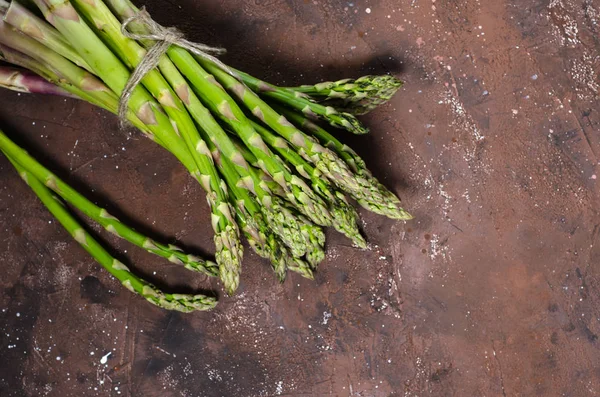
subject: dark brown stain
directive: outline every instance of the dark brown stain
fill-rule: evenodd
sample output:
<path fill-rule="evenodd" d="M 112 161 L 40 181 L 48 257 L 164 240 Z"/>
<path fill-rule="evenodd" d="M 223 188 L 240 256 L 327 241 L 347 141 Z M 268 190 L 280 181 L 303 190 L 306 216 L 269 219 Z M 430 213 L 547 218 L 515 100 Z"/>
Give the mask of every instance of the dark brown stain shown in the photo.
<path fill-rule="evenodd" d="M 105 304 L 109 302 L 110 298 L 110 292 L 109 288 L 101 283 L 99 279 L 93 276 L 86 276 L 80 283 L 80 297 L 92 303 L 96 303 Z"/>
<path fill-rule="evenodd" d="M 452 371 L 452 367 L 450 366 L 451 367 L 447 367 L 436 370 L 431 376 L 431 381 L 434 382 L 442 382 L 445 378 L 449 376 Z"/>

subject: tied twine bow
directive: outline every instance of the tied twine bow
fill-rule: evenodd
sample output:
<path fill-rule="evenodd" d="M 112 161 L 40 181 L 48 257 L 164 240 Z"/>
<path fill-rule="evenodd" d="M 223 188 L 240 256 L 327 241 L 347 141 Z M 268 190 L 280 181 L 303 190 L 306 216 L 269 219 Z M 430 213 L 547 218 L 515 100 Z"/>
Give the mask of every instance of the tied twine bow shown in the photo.
<path fill-rule="evenodd" d="M 137 41 L 144 40 L 152 40 L 156 42 L 147 52 L 144 57 L 132 73 L 121 95 L 118 110 L 118 114 L 122 128 L 127 121 L 128 104 L 132 94 L 143 78 L 152 70 L 157 67 L 162 56 L 165 55 L 170 46 L 173 45 L 183 48 L 203 59 L 211 62 L 227 73 L 239 80 L 239 76 L 235 73 L 226 65 L 217 58 L 210 54 L 221 55 L 227 51 L 222 48 L 211 47 L 200 43 L 195 43 L 185 39 L 184 34 L 174 27 L 164 27 L 153 20 L 143 6 L 137 13 L 124 21 L 121 26 L 121 31 L 124 36 Z M 144 25 L 148 33 L 143 34 L 133 33 L 127 30 L 128 26 L 133 22 L 138 22 Z"/>

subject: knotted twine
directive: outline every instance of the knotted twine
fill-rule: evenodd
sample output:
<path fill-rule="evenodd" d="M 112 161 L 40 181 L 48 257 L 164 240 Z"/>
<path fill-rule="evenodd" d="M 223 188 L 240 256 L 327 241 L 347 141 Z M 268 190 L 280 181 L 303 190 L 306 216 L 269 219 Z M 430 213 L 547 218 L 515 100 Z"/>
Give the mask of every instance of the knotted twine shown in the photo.
<path fill-rule="evenodd" d="M 165 27 L 154 21 L 143 6 L 136 14 L 126 19 L 121 26 L 121 31 L 124 36 L 137 41 L 146 40 L 151 40 L 155 42 L 145 55 L 139 64 L 136 66 L 122 92 L 119 103 L 118 114 L 122 128 L 127 122 L 128 104 L 132 94 L 143 78 L 152 70 L 157 67 L 162 56 L 165 55 L 170 46 L 173 45 L 183 48 L 203 59 L 211 62 L 224 71 L 239 80 L 239 76 L 226 65 L 213 55 L 226 54 L 226 49 L 213 47 L 204 44 L 191 42 L 185 38 L 184 34 L 174 27 Z M 133 22 L 138 22 L 146 26 L 148 33 L 144 34 L 133 33 L 127 30 L 128 26 Z"/>

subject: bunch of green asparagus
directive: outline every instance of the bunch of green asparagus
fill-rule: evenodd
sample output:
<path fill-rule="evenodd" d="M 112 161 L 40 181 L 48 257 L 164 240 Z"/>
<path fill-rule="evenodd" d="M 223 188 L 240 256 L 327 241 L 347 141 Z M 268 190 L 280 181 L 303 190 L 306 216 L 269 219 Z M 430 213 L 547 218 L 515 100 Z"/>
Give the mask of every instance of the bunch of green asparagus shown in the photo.
<path fill-rule="evenodd" d="M 407 220 L 412 216 L 402 208 L 400 200 L 372 175 L 361 158 L 326 129 L 331 127 L 361 134 L 369 132 L 356 117 L 390 100 L 402 83 L 392 76 L 372 76 L 298 87 L 278 87 L 227 66 L 214 58 L 175 42 L 168 42 L 163 52 L 156 55 L 159 40 L 154 23 L 138 17 L 144 13 L 127 0 L 32 0 L 36 7 L 28 8 L 18 2 L 0 0 L 0 59 L 15 66 L 0 66 L 0 86 L 17 91 L 61 95 L 78 98 L 125 117 L 129 123 L 174 155 L 206 191 L 216 247 L 216 264 L 187 255 L 172 247 L 159 244 L 137 233 L 92 204 L 36 162 L 4 135 L 0 135 L 0 148 L 48 208 L 86 249 L 126 286 L 162 307 L 186 311 L 214 306 L 208 297 L 163 294 L 156 288 L 132 275 L 125 266 L 109 257 L 57 203 L 52 191 L 113 233 L 187 268 L 220 277 L 228 293 L 233 294 L 239 285 L 242 257 L 241 233 L 255 252 L 270 261 L 277 278 L 283 282 L 289 269 L 309 278 L 324 258 L 325 235 L 322 228 L 331 226 L 351 239 L 355 246 L 365 248 L 366 243 L 358 227 L 358 214 L 349 199 L 374 212 L 394 219 Z M 158 65 L 145 72 L 138 85 L 130 86 L 132 76 L 154 51 Z"/>

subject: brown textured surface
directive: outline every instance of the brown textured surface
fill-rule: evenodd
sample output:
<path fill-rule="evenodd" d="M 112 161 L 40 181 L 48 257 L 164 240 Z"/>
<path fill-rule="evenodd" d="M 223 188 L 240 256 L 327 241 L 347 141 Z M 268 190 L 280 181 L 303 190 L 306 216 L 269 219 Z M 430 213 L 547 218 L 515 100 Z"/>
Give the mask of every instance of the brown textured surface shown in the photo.
<path fill-rule="evenodd" d="M 328 255 L 314 283 L 292 275 L 284 285 L 278 285 L 265 262 L 247 252 L 241 291 L 210 313 L 187 315 L 163 312 L 132 296 L 104 273 L 50 217 L 4 159 L 0 157 L 0 262 L 4 266 L 0 284 L 0 396 L 422 396 L 591 396 L 600 394 L 599 307 L 600 216 L 598 183 L 600 147 L 598 92 L 600 2 L 593 0 L 554 0 L 376 1 L 351 3 L 339 0 L 182 1 L 170 3 L 156 0 L 146 2 L 159 22 L 179 25 L 191 38 L 228 47 L 228 62 L 277 83 L 293 84 L 392 71 L 407 82 L 393 102 L 365 118 L 372 135 L 346 138 L 366 157 L 374 172 L 401 195 L 417 219 L 407 225 L 364 213 L 364 228 L 373 248 L 362 253 L 351 248 L 343 237 L 330 232 Z M 178 240 L 199 253 L 212 250 L 209 218 L 201 189 L 169 155 L 147 140 L 117 132 L 116 119 L 85 104 L 61 99 L 22 95 L 0 92 L 0 121 L 7 132 L 56 171 L 113 212 L 134 220 L 139 228 L 169 241 Z M 103 235 L 135 268 L 176 288 L 217 288 L 218 284 L 174 267 Z M 110 351 L 106 366 L 99 362 Z"/>

